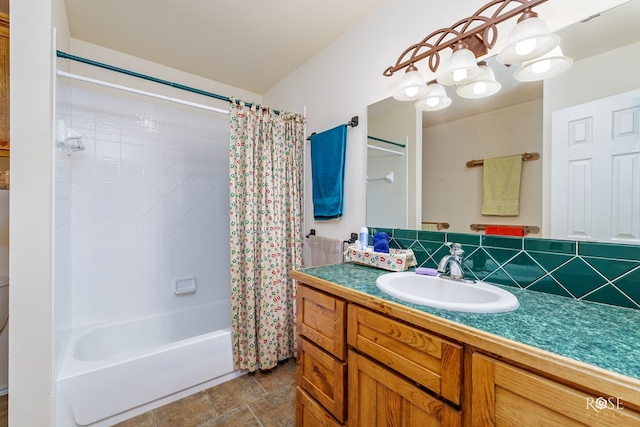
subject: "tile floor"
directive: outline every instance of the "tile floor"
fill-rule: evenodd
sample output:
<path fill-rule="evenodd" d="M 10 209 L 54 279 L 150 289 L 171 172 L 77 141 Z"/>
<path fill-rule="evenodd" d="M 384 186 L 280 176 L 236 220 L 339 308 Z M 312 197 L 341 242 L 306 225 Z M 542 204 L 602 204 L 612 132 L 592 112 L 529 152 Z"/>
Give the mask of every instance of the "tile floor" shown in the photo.
<path fill-rule="evenodd" d="M 207 427 L 222 426 L 245 427 L 291 427 L 295 425 L 295 358 L 291 358 L 269 371 L 245 375 L 140 415 L 118 424 L 113 427 Z M 0 405 L 0 416 L 2 410 Z"/>

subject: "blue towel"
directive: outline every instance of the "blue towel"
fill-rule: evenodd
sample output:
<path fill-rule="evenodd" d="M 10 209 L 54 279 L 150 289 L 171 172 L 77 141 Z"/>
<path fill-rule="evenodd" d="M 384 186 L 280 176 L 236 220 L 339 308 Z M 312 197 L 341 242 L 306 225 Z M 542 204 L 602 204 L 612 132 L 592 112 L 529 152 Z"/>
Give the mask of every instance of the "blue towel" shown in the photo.
<path fill-rule="evenodd" d="M 387 233 L 383 232 L 379 232 L 374 235 L 373 239 L 374 245 L 374 252 L 385 253 L 389 253 L 389 239 Z"/>
<path fill-rule="evenodd" d="M 311 135 L 311 158 L 314 216 L 314 220 L 327 220 L 341 217 L 343 213 L 343 190 L 346 146 L 347 126 L 342 125 L 318 134 Z"/>

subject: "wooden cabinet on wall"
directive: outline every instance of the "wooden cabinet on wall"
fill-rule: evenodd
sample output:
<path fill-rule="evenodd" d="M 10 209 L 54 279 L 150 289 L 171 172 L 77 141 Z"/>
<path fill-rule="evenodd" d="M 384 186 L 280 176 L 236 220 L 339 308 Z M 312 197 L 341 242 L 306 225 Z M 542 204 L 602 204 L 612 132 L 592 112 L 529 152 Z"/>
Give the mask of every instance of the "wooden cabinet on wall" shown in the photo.
<path fill-rule="evenodd" d="M 9 93 L 10 93 L 9 76 L 10 71 L 9 62 L 10 57 L 9 52 L 9 16 L 4 14 L 0 13 L 0 157 L 8 157 L 10 148 L 10 134 L 9 130 L 10 118 L 9 114 L 10 110 Z"/>

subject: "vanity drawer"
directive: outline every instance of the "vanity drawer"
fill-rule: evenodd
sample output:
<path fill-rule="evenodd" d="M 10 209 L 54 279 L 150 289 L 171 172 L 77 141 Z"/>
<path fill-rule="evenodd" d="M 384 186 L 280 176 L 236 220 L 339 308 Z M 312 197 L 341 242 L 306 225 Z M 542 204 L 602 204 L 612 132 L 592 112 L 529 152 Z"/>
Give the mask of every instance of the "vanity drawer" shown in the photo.
<path fill-rule="evenodd" d="M 296 389 L 296 427 L 339 427 L 343 424 L 338 423 L 327 411 L 298 386 Z"/>
<path fill-rule="evenodd" d="M 461 404 L 462 354 L 462 346 L 448 341 L 405 323 L 389 318 L 350 303 L 348 311 L 348 343 L 359 351 L 372 357 L 390 368 L 456 404 Z"/>
<path fill-rule="evenodd" d="M 300 285 L 297 291 L 297 321 L 300 334 L 340 359 L 345 361 L 346 355 L 346 302 L 319 291 Z"/>
<path fill-rule="evenodd" d="M 303 338 L 301 345 L 301 351 L 297 363 L 297 384 L 324 407 L 340 421 L 344 422 L 346 418 L 346 407 L 345 403 L 346 387 L 346 378 L 347 368 L 345 363 L 338 360 Z"/>

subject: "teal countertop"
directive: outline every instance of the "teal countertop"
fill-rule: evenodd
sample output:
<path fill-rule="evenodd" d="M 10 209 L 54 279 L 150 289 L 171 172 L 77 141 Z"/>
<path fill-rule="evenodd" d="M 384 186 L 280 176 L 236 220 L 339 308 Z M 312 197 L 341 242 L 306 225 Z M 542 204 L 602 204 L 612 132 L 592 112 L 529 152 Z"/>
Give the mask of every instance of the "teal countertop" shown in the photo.
<path fill-rule="evenodd" d="M 300 269 L 300 272 L 376 297 L 393 302 L 470 327 L 614 372 L 640 380 L 640 310 L 631 309 L 590 302 L 585 302 L 550 294 L 495 285 L 511 292 L 518 298 L 520 305 L 516 310 L 504 313 L 490 314 L 455 312 L 408 303 L 385 294 L 375 286 L 376 278 L 387 271 L 350 263 Z"/>

